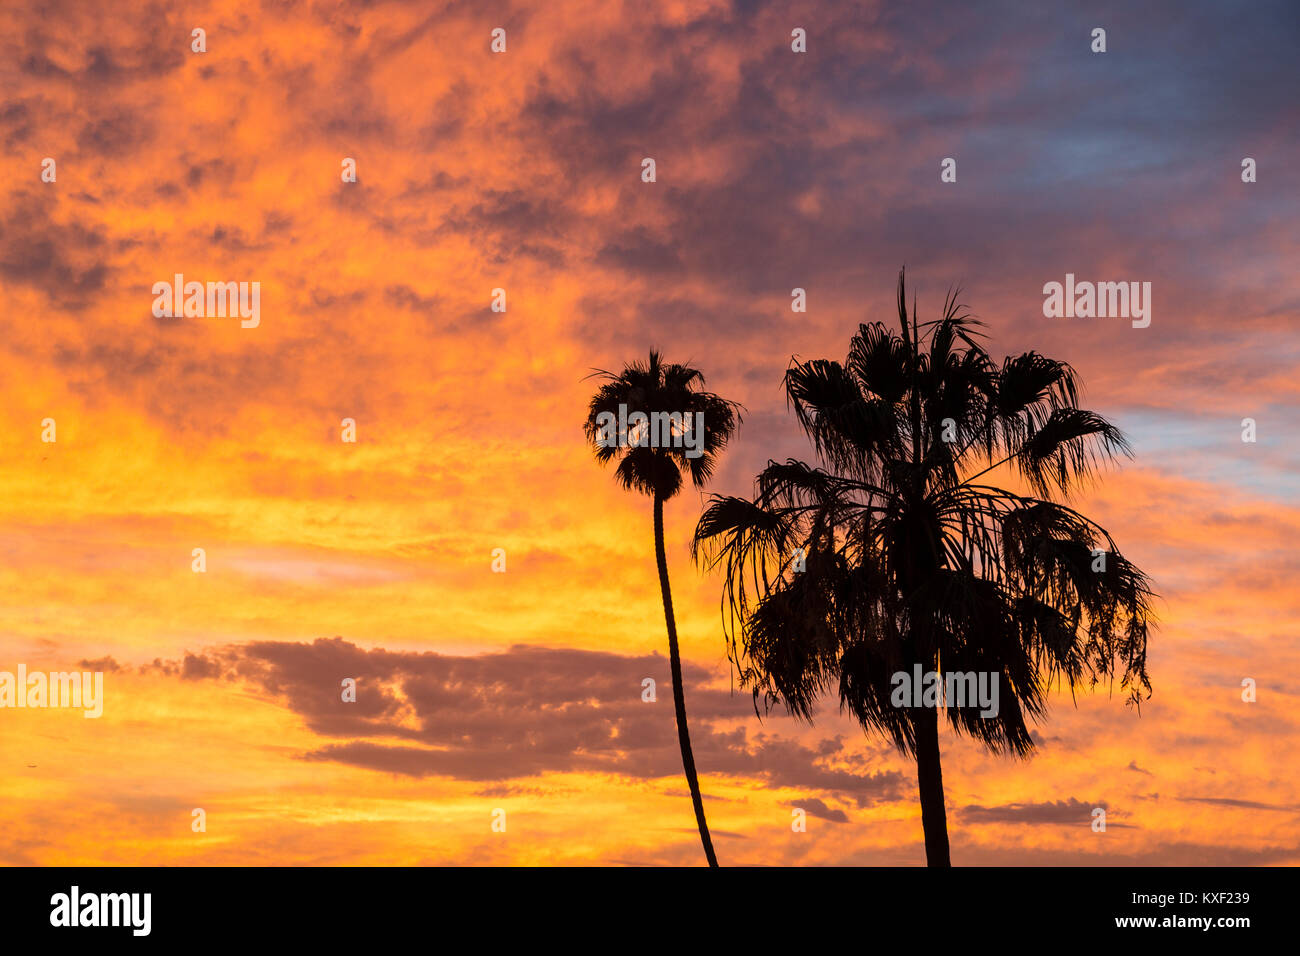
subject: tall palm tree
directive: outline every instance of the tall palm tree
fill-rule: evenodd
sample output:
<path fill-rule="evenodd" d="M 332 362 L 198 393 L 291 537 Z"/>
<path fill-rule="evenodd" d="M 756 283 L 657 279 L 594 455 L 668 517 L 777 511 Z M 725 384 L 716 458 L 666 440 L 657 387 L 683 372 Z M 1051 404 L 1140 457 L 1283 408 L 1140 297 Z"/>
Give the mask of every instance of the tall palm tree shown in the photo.
<path fill-rule="evenodd" d="M 718 866 L 706 820 L 688 730 L 680 656 L 665 553 L 663 503 L 678 493 L 688 475 L 695 487 L 703 487 L 713 472 L 717 457 L 740 425 L 740 406 L 702 390 L 705 381 L 701 371 L 685 365 L 664 363 L 657 351 L 651 350 L 648 363 L 632 362 L 617 374 L 601 371 L 593 373 L 605 380 L 591 400 L 584 429 L 598 461 L 603 464 L 617 459 L 616 479 L 624 488 L 652 496 L 656 559 L 667 630 L 677 730 L 684 769 L 704 850 L 710 867 Z M 629 424 L 639 414 L 647 420 Z"/>
<path fill-rule="evenodd" d="M 1102 464 L 1130 450 L 1122 434 L 1101 416 L 1079 408 L 1076 377 L 1070 366 L 1032 351 L 996 363 L 979 343 L 982 333 L 950 293 L 940 319 L 918 324 L 914 300 L 910 321 L 900 272 L 897 331 L 878 323 L 860 325 L 845 362 L 792 360 L 784 381 L 788 400 L 821 465 L 771 461 L 757 478 L 753 499 L 713 496 L 696 528 L 693 556 L 725 571 L 723 610 L 730 657 L 754 698 L 810 721 L 818 696 L 837 688 L 841 708 L 915 758 L 927 863 L 950 866 L 937 715 L 941 705 L 950 728 L 979 740 L 992 752 L 1026 756 L 1034 746 L 1026 721 L 1044 718 L 1048 691 L 1063 681 L 1071 691 L 1119 676 L 1131 704 L 1151 694 L 1145 664 L 1151 591 L 1145 574 L 1121 556 L 1108 531 L 1062 502 Z M 925 707 L 891 694 L 918 664 L 922 673 L 986 673 L 999 684 L 999 710 L 993 717 L 953 699 Z"/>

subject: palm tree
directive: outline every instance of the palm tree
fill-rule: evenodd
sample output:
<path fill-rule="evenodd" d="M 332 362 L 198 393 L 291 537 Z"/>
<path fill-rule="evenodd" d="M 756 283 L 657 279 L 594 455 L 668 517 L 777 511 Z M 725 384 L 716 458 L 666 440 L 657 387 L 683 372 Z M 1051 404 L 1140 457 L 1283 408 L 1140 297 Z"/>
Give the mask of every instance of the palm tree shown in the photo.
<path fill-rule="evenodd" d="M 717 457 L 740 425 L 740 406 L 701 389 L 705 382 L 702 372 L 685 365 L 663 363 L 659 352 L 651 350 L 648 363 L 632 362 L 618 374 L 601 371 L 593 373 L 605 380 L 591 400 L 584 430 L 600 464 L 618 460 L 615 477 L 624 488 L 652 496 L 656 559 L 667 631 L 677 730 L 684 769 L 705 854 L 711 868 L 718 865 L 706 821 L 688 730 L 680 656 L 665 553 L 663 514 L 664 502 L 679 492 L 687 474 L 695 487 L 702 487 L 712 475 Z"/>
<path fill-rule="evenodd" d="M 753 499 L 713 496 L 696 529 L 692 556 L 724 571 L 723 613 L 731 660 L 755 698 L 810 722 L 818 695 L 837 687 L 841 708 L 915 758 L 927 863 L 950 867 L 937 714 L 942 705 L 950 728 L 980 741 L 992 752 L 1026 756 L 1035 748 L 1026 721 L 1044 718 L 1048 691 L 1063 681 L 1071 691 L 1119 676 L 1131 704 L 1151 694 L 1145 664 L 1151 592 L 1146 575 L 1120 555 L 1108 531 L 1062 502 L 1119 453 L 1131 456 L 1124 436 L 1101 416 L 1079 408 L 1076 378 L 1071 366 L 1031 351 L 996 364 L 977 340 L 983 336 L 951 292 L 939 320 L 917 324 L 915 300 L 908 320 L 903 274 L 898 283 L 898 332 L 878 323 L 860 325 L 845 362 L 792 360 L 784 381 L 788 400 L 821 465 L 771 461 L 757 478 Z M 891 695 L 918 664 L 924 674 L 985 673 L 998 684 L 1001 705 L 994 717 L 952 699 L 923 707 Z M 1021 491 L 993 485 L 999 468 Z"/>

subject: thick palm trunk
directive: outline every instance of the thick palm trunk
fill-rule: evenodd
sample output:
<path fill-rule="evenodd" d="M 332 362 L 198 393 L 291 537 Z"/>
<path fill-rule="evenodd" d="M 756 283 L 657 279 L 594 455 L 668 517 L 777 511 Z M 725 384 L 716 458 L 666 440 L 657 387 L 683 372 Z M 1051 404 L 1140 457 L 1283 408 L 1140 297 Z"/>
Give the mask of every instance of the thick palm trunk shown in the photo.
<path fill-rule="evenodd" d="M 683 765 L 693 803 L 699 831 L 708 863 L 712 867 L 718 866 L 706 821 L 689 736 L 684 699 L 684 690 L 680 657 L 665 552 L 663 516 L 663 500 L 657 493 L 654 497 L 654 525 L 656 556 L 668 634 L 670 662 L 677 729 Z"/>
<path fill-rule="evenodd" d="M 931 867 L 951 867 L 946 820 L 939 742 L 937 708 L 922 707 L 917 709 L 915 719 L 918 780 L 927 863 Z"/>

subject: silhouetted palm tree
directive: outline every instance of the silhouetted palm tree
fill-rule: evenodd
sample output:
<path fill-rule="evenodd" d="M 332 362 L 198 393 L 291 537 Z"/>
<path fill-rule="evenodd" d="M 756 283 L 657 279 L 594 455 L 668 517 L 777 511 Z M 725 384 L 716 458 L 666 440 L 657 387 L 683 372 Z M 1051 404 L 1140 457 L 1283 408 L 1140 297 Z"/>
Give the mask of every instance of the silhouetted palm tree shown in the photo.
<path fill-rule="evenodd" d="M 950 294 L 940 319 L 917 325 L 915 302 L 909 324 L 902 273 L 898 287 L 898 333 L 878 323 L 860 325 L 845 362 L 793 360 L 784 378 L 788 402 L 815 448 L 821 467 L 771 461 L 757 478 L 754 499 L 714 496 L 697 526 L 692 555 L 725 570 L 724 621 L 732 661 L 755 698 L 809 720 L 819 694 L 837 687 L 842 709 L 916 759 L 927 861 L 932 866 L 950 866 L 936 707 L 895 706 L 896 673 L 986 672 L 997 676 L 1000 709 L 995 717 L 948 699 L 944 707 L 950 727 L 980 740 L 994 753 L 1028 754 L 1034 746 L 1025 720 L 1044 717 L 1048 689 L 1063 678 L 1070 691 L 1119 674 L 1132 704 L 1151 691 L 1145 668 L 1151 592 L 1147 576 L 1120 555 L 1107 531 L 1061 502 L 1103 462 L 1130 451 L 1122 434 L 1102 417 L 1077 407 L 1076 377 L 1069 366 L 1031 351 L 996 364 L 976 339 L 982 335 Z M 1001 465 L 1021 477 L 1024 494 L 986 483 Z M 803 571 L 791 555 L 804 548 Z"/>
<path fill-rule="evenodd" d="M 686 474 L 696 487 L 702 487 L 713 473 L 716 457 L 740 425 L 740 406 L 702 390 L 704 379 L 702 372 L 684 365 L 663 363 L 658 352 L 651 350 L 648 363 L 632 362 L 621 373 L 595 372 L 606 380 L 589 403 L 585 432 L 599 462 L 619 461 L 615 475 L 621 486 L 652 496 L 656 558 L 667 630 L 676 719 L 683 766 L 708 864 L 718 866 L 707 825 L 688 732 L 681 665 L 664 544 L 663 505 L 681 489 Z M 639 413 L 649 419 L 618 430 L 607 425 L 611 418 L 622 423 Z"/>

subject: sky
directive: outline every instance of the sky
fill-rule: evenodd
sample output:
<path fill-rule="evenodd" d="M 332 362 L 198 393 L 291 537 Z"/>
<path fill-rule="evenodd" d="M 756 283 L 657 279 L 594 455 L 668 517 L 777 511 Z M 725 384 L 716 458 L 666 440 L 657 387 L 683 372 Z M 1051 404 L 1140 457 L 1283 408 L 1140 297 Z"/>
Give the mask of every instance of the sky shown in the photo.
<path fill-rule="evenodd" d="M 649 500 L 621 490 L 582 440 L 591 369 L 616 369 L 656 348 L 705 372 L 709 389 L 744 405 L 744 424 L 706 492 L 685 491 L 666 506 L 666 536 L 695 754 L 714 842 L 722 865 L 923 865 L 915 765 L 825 702 L 811 725 L 755 712 L 725 657 L 718 576 L 692 564 L 688 543 L 708 493 L 745 494 L 768 458 L 812 457 L 780 390 L 791 357 L 842 359 L 859 322 L 889 321 L 900 267 L 925 319 L 957 285 L 997 357 L 1033 349 L 1071 364 L 1087 387 L 1083 402 L 1129 434 L 1135 454 L 1077 501 L 1155 581 L 1161 626 L 1150 639 L 1151 696 L 1138 712 L 1106 689 L 1054 696 L 1031 759 L 997 757 L 945 731 L 941 746 L 955 865 L 1300 864 L 1300 441 L 1300 107 L 1296 98 L 1300 11 L 1293 3 L 1124 3 L 436 2 L 19 3 L 0 7 L 0 670 L 103 671 L 103 717 L 56 708 L 0 710 L 0 863 L 15 865 L 703 864 L 676 743 Z M 1151 282 L 1151 322 L 1044 316 L 1044 284 L 1077 280 Z M 154 316 L 152 286 L 179 273 L 192 280 L 260 282 L 260 319 Z M 357 702 L 341 702 L 342 678 L 357 680 Z"/>

